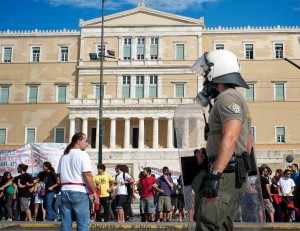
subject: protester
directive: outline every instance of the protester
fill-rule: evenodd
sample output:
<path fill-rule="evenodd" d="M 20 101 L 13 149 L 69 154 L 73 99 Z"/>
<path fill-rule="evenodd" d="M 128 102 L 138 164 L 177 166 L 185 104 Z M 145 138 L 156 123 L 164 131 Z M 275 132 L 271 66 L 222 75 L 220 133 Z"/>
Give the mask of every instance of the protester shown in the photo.
<path fill-rule="evenodd" d="M 169 169 L 166 165 L 162 170 L 163 171 L 163 175 L 158 178 L 153 186 L 155 190 L 157 190 L 159 194 L 158 195 L 158 206 L 159 218 L 158 222 L 169 221 L 168 216 L 169 218 L 169 213 L 172 212 L 171 195 L 171 190 L 173 186 L 173 180 L 169 175 Z M 166 214 L 166 218 L 164 218 L 164 213 Z"/>
<path fill-rule="evenodd" d="M 90 158 L 88 154 L 85 151 L 88 146 L 88 141 L 86 135 L 80 132 L 73 135 L 71 142 L 66 148 L 59 161 L 57 172 L 59 173 L 62 186 L 61 191 L 61 216 L 62 220 L 61 227 L 61 231 L 68 231 L 72 230 L 72 222 L 74 218 L 77 224 L 77 230 L 84 231 L 89 230 L 89 205 L 88 188 L 92 191 L 94 198 L 94 203 L 99 204 L 99 198 L 92 179 L 92 168 Z"/>
<path fill-rule="evenodd" d="M 42 221 L 45 221 L 46 219 L 46 210 L 45 210 L 43 205 L 44 199 L 46 192 L 46 187 L 44 182 L 43 181 L 39 181 L 39 182 L 34 183 L 34 219 L 36 222 L 38 219 L 38 213 L 40 208 L 42 212 Z"/>
<path fill-rule="evenodd" d="M 111 175 L 105 172 L 106 168 L 107 167 L 103 164 L 97 165 L 98 173 L 97 175 L 93 177 L 93 181 L 98 189 L 101 189 L 100 198 L 100 204 L 102 208 L 103 206 L 104 212 L 104 222 L 108 222 L 109 220 L 109 205 L 108 200 L 109 202 L 110 196 L 111 188 L 114 182 L 114 180 Z M 98 213 L 96 217 L 99 222 L 101 220 L 100 215 L 100 210 L 97 210 L 96 213 Z"/>
<path fill-rule="evenodd" d="M 154 200 L 153 185 L 155 184 L 156 180 L 155 178 L 151 176 L 151 170 L 148 166 L 143 169 L 143 174 L 139 180 L 140 187 L 141 193 L 140 201 L 141 211 L 141 215 L 144 216 L 144 220 L 145 222 L 152 221 L 152 223 L 155 219 L 155 217 L 153 213 L 154 204 Z"/>
<path fill-rule="evenodd" d="M 5 196 L 5 205 L 7 213 L 6 221 L 12 221 L 13 216 L 12 209 L 12 208 L 14 193 L 14 189 L 12 179 L 13 179 L 11 173 L 9 172 L 5 172 L 2 177 L 0 185 L 1 185 L 0 191 L 3 191 L 3 195 Z"/>
<path fill-rule="evenodd" d="M 116 196 L 115 201 L 116 199 L 117 220 L 119 222 L 125 222 L 125 218 L 124 211 L 126 208 L 126 198 L 128 194 L 128 190 L 127 189 L 126 184 L 130 184 L 134 182 L 134 180 L 129 174 L 122 171 L 122 165 L 116 165 L 115 170 L 117 174 L 115 177 L 116 191 Z"/>
<path fill-rule="evenodd" d="M 14 188 L 14 197 L 18 192 L 18 197 L 20 204 L 20 211 L 26 213 L 26 218 L 27 216 L 28 221 L 32 221 L 31 210 L 30 212 L 30 207 L 29 207 L 31 199 L 31 195 L 30 188 L 32 188 L 33 184 L 33 179 L 31 175 L 26 172 L 28 168 L 28 165 L 23 164 L 19 164 L 17 168 L 18 173 L 20 173 L 20 175 L 14 178 L 13 183 L 17 186 L 15 187 Z M 14 210 L 17 211 L 15 214 L 14 220 L 18 220 L 18 212 L 17 201 L 14 207 Z"/>

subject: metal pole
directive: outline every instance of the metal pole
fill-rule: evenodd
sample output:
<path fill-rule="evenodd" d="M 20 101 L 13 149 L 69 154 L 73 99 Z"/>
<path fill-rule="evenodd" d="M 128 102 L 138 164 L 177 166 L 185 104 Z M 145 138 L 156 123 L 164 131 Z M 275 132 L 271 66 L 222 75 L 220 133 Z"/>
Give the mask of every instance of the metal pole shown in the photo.
<path fill-rule="evenodd" d="M 103 84 L 103 63 L 105 54 L 103 53 L 104 37 L 104 1 L 106 0 L 102 0 L 102 16 L 101 35 L 101 48 L 100 67 L 100 94 L 99 113 L 99 136 L 98 155 L 98 165 L 101 164 L 102 164 L 102 147 L 103 129 L 103 119 L 102 121 L 103 113 L 103 96 L 104 98 L 103 89 L 104 91 Z"/>

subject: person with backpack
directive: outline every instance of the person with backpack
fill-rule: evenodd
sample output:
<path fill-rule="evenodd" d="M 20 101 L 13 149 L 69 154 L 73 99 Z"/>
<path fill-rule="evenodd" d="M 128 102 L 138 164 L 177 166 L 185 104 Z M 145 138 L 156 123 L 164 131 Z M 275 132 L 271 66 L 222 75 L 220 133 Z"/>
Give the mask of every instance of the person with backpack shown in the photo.
<path fill-rule="evenodd" d="M 46 220 L 49 221 L 54 221 L 54 220 L 57 216 L 56 212 L 54 211 L 53 206 L 54 198 L 56 193 L 56 189 L 59 185 L 59 180 L 57 175 L 51 163 L 47 161 L 43 163 L 43 171 L 38 174 L 37 179 L 33 182 L 37 183 L 35 182 L 43 181 L 45 184 L 45 188 L 44 203 L 46 211 Z"/>
<path fill-rule="evenodd" d="M 125 222 L 124 210 L 126 209 L 126 198 L 128 194 L 128 190 L 127 189 L 126 184 L 129 185 L 133 183 L 135 181 L 134 180 L 129 174 L 122 171 L 122 165 L 117 165 L 115 168 L 115 170 L 117 174 L 115 177 L 116 191 L 116 203 L 117 217 L 117 221 L 120 222 Z"/>
<path fill-rule="evenodd" d="M 40 208 L 41 208 L 42 214 L 42 221 L 45 221 L 46 217 L 46 210 L 45 210 L 43 205 L 44 197 L 46 193 L 45 184 L 43 181 L 39 181 L 39 182 L 34 183 L 34 220 L 37 221 L 39 217 L 38 215 L 39 209 Z"/>

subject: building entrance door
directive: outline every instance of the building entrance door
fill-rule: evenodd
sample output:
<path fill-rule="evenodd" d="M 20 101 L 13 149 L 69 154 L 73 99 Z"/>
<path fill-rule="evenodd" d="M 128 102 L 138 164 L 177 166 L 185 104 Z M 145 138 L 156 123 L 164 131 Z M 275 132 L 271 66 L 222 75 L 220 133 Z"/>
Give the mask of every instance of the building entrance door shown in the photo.
<path fill-rule="evenodd" d="M 139 132 L 139 128 L 132 128 L 132 148 L 136 148 L 134 149 L 138 148 L 138 144 Z"/>

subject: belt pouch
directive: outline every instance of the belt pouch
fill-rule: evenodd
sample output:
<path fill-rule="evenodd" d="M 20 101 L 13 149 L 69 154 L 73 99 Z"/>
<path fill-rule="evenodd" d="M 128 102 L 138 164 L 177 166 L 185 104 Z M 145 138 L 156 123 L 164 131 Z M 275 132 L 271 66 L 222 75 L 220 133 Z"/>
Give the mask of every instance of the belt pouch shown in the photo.
<path fill-rule="evenodd" d="M 245 183 L 247 178 L 247 171 L 244 160 L 241 158 L 237 158 L 237 163 L 236 161 L 237 167 L 237 173 L 238 179 L 240 183 Z"/>

